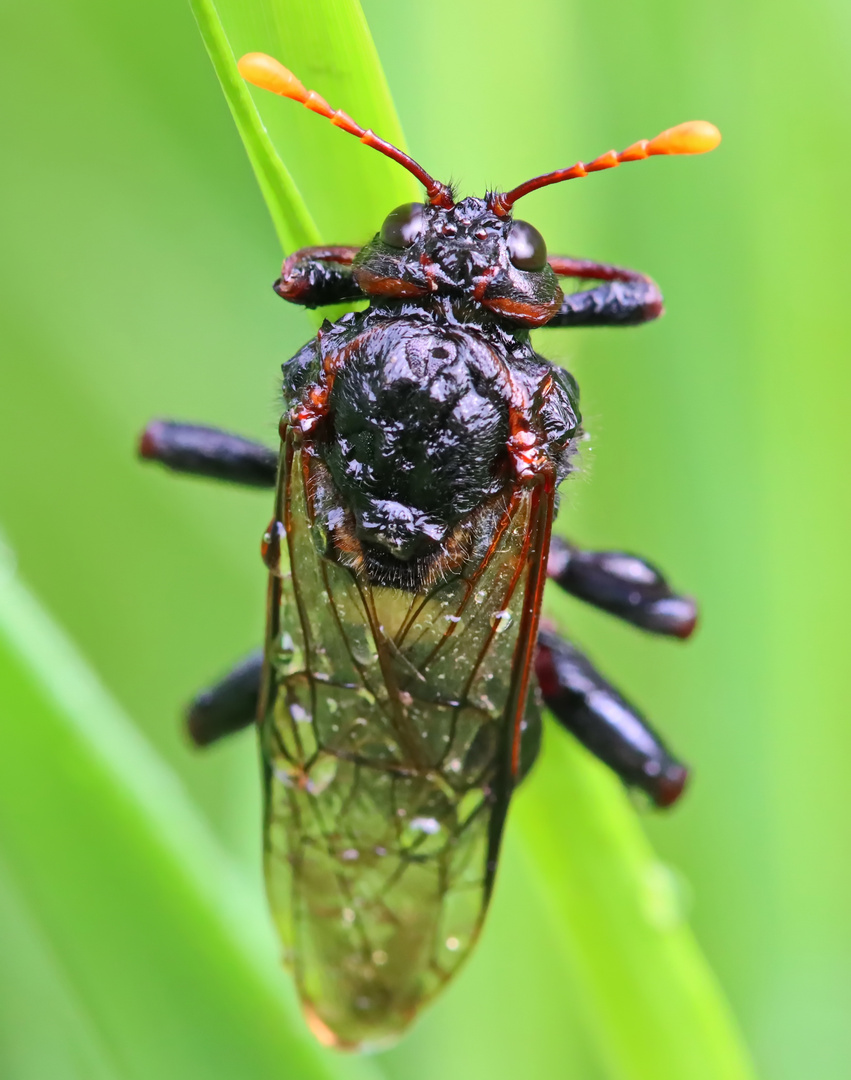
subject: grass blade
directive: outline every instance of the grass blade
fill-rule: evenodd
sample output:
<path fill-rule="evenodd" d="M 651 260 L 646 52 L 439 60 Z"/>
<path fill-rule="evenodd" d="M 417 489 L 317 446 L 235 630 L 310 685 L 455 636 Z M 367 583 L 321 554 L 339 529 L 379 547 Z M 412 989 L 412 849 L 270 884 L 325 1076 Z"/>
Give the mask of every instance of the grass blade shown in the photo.
<path fill-rule="evenodd" d="M 319 232 L 292 177 L 276 152 L 244 81 L 238 74 L 235 57 L 212 0 L 191 0 L 193 11 L 206 46 L 270 214 L 282 248 L 286 251 L 320 243 Z"/>
<path fill-rule="evenodd" d="M 284 249 L 321 242 L 362 243 L 375 233 L 384 215 L 396 205 L 421 198 L 420 186 L 406 171 L 296 104 L 259 90 L 249 91 L 236 72 L 235 58 L 249 51 L 266 51 L 294 70 L 303 83 L 393 143 L 405 144 L 375 48 L 359 4 L 348 0 L 318 0 L 308 5 L 295 0 L 191 0 L 191 4 Z M 298 190 L 310 192 L 310 205 L 318 227 Z M 285 168 L 274 147 L 279 148 L 287 163 Z"/>
<path fill-rule="evenodd" d="M 0 920 L 3 962 L 0 966 L 0 996 L 4 1003 L 0 1041 L 0 1074 L 20 1080 L 40 1080 L 47 1075 L 53 1080 L 113 1080 L 122 1074 L 109 1048 L 89 1021 L 37 921 L 33 919 L 25 898 L 14 886 L 9 868 L 0 861 Z M 40 1021 L 47 1014 L 51 1022 L 46 1025 Z"/>
<path fill-rule="evenodd" d="M 364 1063 L 344 1061 L 320 1049 L 306 1033 L 275 963 L 276 952 L 258 896 L 252 895 L 221 853 L 168 770 L 112 702 L 47 615 L 17 580 L 10 576 L 0 585 L 0 712 L 4 719 L 4 751 L 0 758 L 0 840 L 7 887 L 17 893 L 73 999 L 90 1059 L 100 1047 L 121 1078 L 203 1077 L 207 1080 L 277 1080 L 284 1072 L 311 1080 L 373 1075 Z"/>
<path fill-rule="evenodd" d="M 514 810 L 529 861 L 550 910 L 553 931 L 587 997 L 587 1013 L 609 1075 L 620 1080 L 748 1080 L 753 1076 L 746 1052 L 719 989 L 687 925 L 673 874 L 655 858 L 628 800 L 611 774 L 554 727 L 548 733 L 546 752 L 526 790 L 519 792 Z"/>

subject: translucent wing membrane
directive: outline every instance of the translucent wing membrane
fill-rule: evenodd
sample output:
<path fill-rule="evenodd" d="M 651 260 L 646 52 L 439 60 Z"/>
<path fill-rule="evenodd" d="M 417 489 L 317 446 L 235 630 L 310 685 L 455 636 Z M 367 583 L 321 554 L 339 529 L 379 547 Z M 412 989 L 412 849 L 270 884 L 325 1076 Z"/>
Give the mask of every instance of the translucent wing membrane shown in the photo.
<path fill-rule="evenodd" d="M 341 1046 L 379 1045 L 396 1037 L 465 958 L 479 931 L 490 891 L 498 842 L 517 763 L 516 745 L 526 704 L 533 631 L 553 500 L 543 487 L 517 490 L 499 505 L 497 534 L 484 561 L 422 594 L 369 585 L 363 573 L 326 558 L 328 539 L 309 505 L 315 479 L 309 448 L 297 448 L 289 435 L 277 500 L 289 558 L 290 578 L 271 577 L 266 700 L 262 739 L 266 771 L 266 875 L 271 904 L 313 1030 L 326 1041 Z"/>

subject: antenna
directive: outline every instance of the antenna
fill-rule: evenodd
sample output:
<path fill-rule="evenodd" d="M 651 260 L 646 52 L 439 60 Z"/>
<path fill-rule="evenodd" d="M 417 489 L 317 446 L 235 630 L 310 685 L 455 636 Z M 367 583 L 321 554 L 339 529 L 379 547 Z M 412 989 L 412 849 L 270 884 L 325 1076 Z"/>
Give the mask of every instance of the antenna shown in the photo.
<path fill-rule="evenodd" d="M 612 150 L 598 157 L 589 163 L 579 162 L 567 169 L 555 171 L 529 180 L 504 194 L 495 193 L 489 196 L 490 209 L 499 216 L 507 216 L 515 202 L 529 193 L 545 186 L 576 178 L 585 177 L 590 173 L 615 167 L 625 162 L 640 160 L 656 155 L 699 154 L 713 150 L 721 142 L 721 134 L 714 125 L 706 121 L 689 121 L 666 130 L 651 140 L 640 140 L 619 153 Z"/>
<path fill-rule="evenodd" d="M 329 120 L 336 126 L 357 137 L 362 143 L 375 149 L 400 164 L 423 184 L 431 204 L 448 210 L 454 206 L 450 188 L 432 177 L 415 161 L 396 147 L 379 137 L 371 129 L 364 129 L 342 110 L 335 110 L 315 91 L 308 91 L 293 73 L 272 57 L 263 53 L 248 53 L 238 61 L 238 73 L 251 84 L 296 101 Z"/>

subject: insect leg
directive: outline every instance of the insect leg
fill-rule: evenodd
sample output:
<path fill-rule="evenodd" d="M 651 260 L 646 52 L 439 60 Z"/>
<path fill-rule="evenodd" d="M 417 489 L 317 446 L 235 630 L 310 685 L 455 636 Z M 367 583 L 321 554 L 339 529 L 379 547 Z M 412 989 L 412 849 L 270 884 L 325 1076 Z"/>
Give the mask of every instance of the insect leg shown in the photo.
<path fill-rule="evenodd" d="M 242 661 L 222 680 L 213 687 L 202 692 L 191 702 L 186 712 L 187 728 L 192 741 L 199 746 L 206 746 L 222 737 L 236 732 L 250 725 L 256 717 L 264 652 L 259 648 Z"/>
<path fill-rule="evenodd" d="M 558 276 L 603 281 L 603 285 L 565 295 L 561 309 L 546 325 L 551 327 L 580 326 L 619 326 L 634 325 L 655 319 L 663 313 L 663 300 L 657 285 L 646 275 L 625 268 L 567 257 L 553 256 L 547 261 Z"/>
<path fill-rule="evenodd" d="M 245 438 L 213 428 L 155 419 L 145 428 L 139 443 L 139 454 L 144 459 L 158 461 L 174 471 L 209 477 L 247 486 L 270 488 L 275 487 L 278 457 L 277 452 Z"/>
<path fill-rule="evenodd" d="M 543 629 L 539 632 L 535 668 L 545 703 L 562 726 L 573 734 L 600 760 L 615 771 L 628 786 L 640 788 L 649 794 L 658 807 L 667 807 L 674 803 L 683 791 L 688 775 L 685 767 L 674 759 L 638 711 L 623 698 L 576 648 L 552 631 Z"/>
<path fill-rule="evenodd" d="M 359 249 L 354 247 L 308 247 L 296 251 L 285 260 L 280 277 L 273 285 L 275 292 L 284 299 L 308 308 L 361 299 L 364 295 L 354 279 L 351 267 L 353 260 Z"/>
<path fill-rule="evenodd" d="M 652 565 L 636 556 L 620 552 L 595 552 L 582 550 L 558 537 L 552 536 L 547 568 L 548 577 L 570 594 L 624 620 L 651 632 L 686 639 L 692 634 L 697 622 L 697 609 L 694 599 L 674 593 L 661 573 Z"/>

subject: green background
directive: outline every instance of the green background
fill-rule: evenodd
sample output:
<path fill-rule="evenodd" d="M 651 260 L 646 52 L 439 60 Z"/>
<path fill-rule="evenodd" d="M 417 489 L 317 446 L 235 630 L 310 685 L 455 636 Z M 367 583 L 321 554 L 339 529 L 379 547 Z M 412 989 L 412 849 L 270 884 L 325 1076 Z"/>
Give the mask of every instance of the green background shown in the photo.
<path fill-rule="evenodd" d="M 671 815 L 642 819 L 662 860 L 676 871 L 680 899 L 733 1008 L 762 1076 L 774 1080 L 844 1079 L 851 1060 L 851 801 L 847 674 L 849 409 L 847 281 L 851 15 L 837 2 L 623 2 L 615 6 L 558 1 L 435 0 L 427 6 L 365 0 L 364 8 L 413 154 L 433 173 L 476 193 L 618 147 L 690 117 L 714 120 L 725 134 L 721 148 L 707 158 L 650 161 L 529 196 L 522 211 L 546 236 L 550 250 L 636 266 L 661 282 L 669 312 L 660 323 L 634 331 L 539 332 L 537 346 L 578 375 L 589 434 L 580 474 L 565 489 L 558 528 L 585 546 L 623 547 L 648 556 L 702 603 L 702 629 L 689 646 L 651 640 L 565 601 L 549 607 L 695 767 L 691 792 Z M 157 0 L 143 6 L 49 0 L 4 11 L 2 199 L 0 446 L 0 521 L 19 571 L 183 783 L 228 850 L 258 889 L 258 789 L 250 736 L 199 757 L 188 751 L 175 720 L 179 704 L 256 643 L 262 631 L 263 577 L 257 546 L 270 509 L 268 496 L 167 477 L 134 461 L 135 435 L 154 414 L 221 425 L 271 442 L 276 435 L 278 367 L 312 331 L 307 318 L 271 294 L 280 250 L 188 6 Z M 477 956 L 408 1040 L 374 1066 L 388 1077 L 609 1077 L 604 1055 L 583 1022 L 582 983 L 566 983 L 551 951 L 519 838 L 510 827 L 505 863 L 488 931 Z M 0 847 L 0 1074 L 14 1080 L 101 1076 L 62 1041 L 75 993 L 49 997 L 46 942 Z M 323 124 L 316 118 L 317 159 L 294 171 L 326 238 L 359 244 L 332 198 L 358 178 L 322 168 Z M 153 1057 L 150 1069 L 129 1058 L 102 1075 L 170 1077 Z M 191 1054 L 175 1077 L 195 1078 Z M 7 711 L 2 726 L 27 718 Z M 279 1075 L 301 1075 L 284 1060 Z"/>

